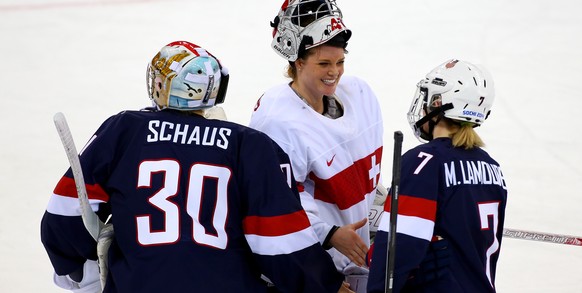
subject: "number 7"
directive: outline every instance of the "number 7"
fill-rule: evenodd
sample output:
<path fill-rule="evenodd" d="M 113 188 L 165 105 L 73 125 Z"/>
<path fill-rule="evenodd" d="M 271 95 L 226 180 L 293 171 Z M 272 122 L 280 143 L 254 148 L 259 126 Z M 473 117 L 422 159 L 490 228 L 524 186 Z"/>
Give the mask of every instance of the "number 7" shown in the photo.
<path fill-rule="evenodd" d="M 423 158 L 424 156 L 424 159 L 415 170 L 413 174 L 419 174 L 422 168 L 427 164 L 429 160 L 433 158 L 433 155 L 424 152 L 420 152 L 418 155 L 419 158 Z"/>
<path fill-rule="evenodd" d="M 492 254 L 499 250 L 499 243 L 497 237 L 496 237 L 498 229 L 498 218 L 499 202 L 491 202 L 489 203 L 479 203 L 478 205 L 481 223 L 481 230 L 493 230 L 493 242 L 487 250 L 486 255 L 487 259 L 486 266 L 486 274 L 492 286 L 491 277 L 490 259 Z M 492 220 L 493 227 L 490 227 L 489 222 L 489 218 L 493 219 Z"/>

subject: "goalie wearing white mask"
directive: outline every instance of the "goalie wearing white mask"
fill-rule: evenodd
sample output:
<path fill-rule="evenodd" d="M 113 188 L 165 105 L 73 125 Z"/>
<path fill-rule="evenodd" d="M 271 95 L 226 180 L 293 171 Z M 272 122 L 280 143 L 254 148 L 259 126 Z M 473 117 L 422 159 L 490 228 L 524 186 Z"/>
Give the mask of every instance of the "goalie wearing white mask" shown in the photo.
<path fill-rule="evenodd" d="M 507 187 L 499 164 L 483 149 L 484 143 L 474 129 L 485 123 L 489 115 L 494 99 L 494 87 L 492 78 L 486 70 L 471 63 L 452 59 L 438 66 L 417 84 L 417 90 L 408 113 L 408 119 L 415 135 L 423 144 L 408 151 L 403 155 L 397 220 L 396 251 L 393 292 L 495 292 L 495 273 L 500 250 L 507 196 Z M 375 240 L 367 292 L 385 292 L 386 260 L 391 207 L 386 203 Z M 421 264 L 428 259 L 434 259 L 435 268 Z"/>
<path fill-rule="evenodd" d="M 224 101 L 229 74 L 218 60 L 206 50 L 190 42 L 178 41 L 164 46 L 148 65 L 147 76 L 148 93 L 155 106 L 139 111 L 124 111 L 110 117 L 97 130 L 81 154 L 80 161 L 92 212 L 104 220 L 110 215 L 115 234 L 106 250 L 108 264 L 103 283 L 99 279 L 99 270 L 96 263 L 98 245 L 85 228 L 72 172 L 70 168 L 55 187 L 41 224 L 41 238 L 55 271 L 54 280 L 59 287 L 78 293 L 117 292 L 159 293 L 164 292 L 230 292 L 267 293 L 271 288 L 261 275 L 271 281 L 283 292 L 347 292 L 342 275 L 336 271 L 333 261 L 321 246 L 300 202 L 294 179 L 281 171 L 283 165 L 290 173 L 288 156 L 266 135 L 253 129 L 227 121 L 206 118 L 207 110 Z"/>
<path fill-rule="evenodd" d="M 302 203 L 317 234 L 320 242 L 333 258 L 338 271 L 345 275 L 353 291 L 364 292 L 368 271 L 366 264 L 366 256 L 370 243 L 368 216 L 380 179 L 383 144 L 383 121 L 377 97 L 367 83 L 358 77 L 344 76 L 347 43 L 351 36 L 351 32 L 344 23 L 341 12 L 335 1 L 311 0 L 284 1 L 278 14 L 272 23 L 273 30 L 272 49 L 288 62 L 287 74 L 291 81 L 268 89 L 257 102 L 249 125 L 266 133 L 278 143 L 290 157 L 294 176 L 297 181 Z"/>

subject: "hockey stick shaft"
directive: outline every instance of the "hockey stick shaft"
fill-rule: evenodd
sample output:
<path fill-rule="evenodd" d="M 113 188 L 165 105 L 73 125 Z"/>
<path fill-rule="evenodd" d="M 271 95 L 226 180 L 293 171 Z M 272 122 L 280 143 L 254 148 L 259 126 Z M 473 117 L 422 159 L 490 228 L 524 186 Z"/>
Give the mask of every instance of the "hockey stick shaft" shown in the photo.
<path fill-rule="evenodd" d="M 396 251 L 397 216 L 398 212 L 398 203 L 401 169 L 401 158 L 403 135 L 401 131 L 394 131 L 394 143 L 393 166 L 391 190 L 390 207 L 389 236 L 388 234 L 388 250 L 386 264 L 385 293 L 391 293 L 393 289 L 394 272 Z"/>
<path fill-rule="evenodd" d="M 554 234 L 541 232 L 529 231 L 507 228 L 505 228 L 503 232 L 504 237 L 519 239 L 546 242 L 562 244 L 578 246 L 582 246 L 582 237 L 573 236 L 567 235 Z"/>
<path fill-rule="evenodd" d="M 64 114 L 60 112 L 54 115 L 53 119 L 70 164 L 75 183 L 84 225 L 87 230 L 96 241 L 103 224 L 91 208 L 88 198 L 78 153 L 75 146 L 74 141 Z"/>

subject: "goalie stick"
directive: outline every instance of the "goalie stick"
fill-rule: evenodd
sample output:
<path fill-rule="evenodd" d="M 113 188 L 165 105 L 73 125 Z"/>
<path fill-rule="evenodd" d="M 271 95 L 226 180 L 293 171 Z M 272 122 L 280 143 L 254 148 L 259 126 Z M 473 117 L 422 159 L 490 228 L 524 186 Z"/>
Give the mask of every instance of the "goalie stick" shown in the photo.
<path fill-rule="evenodd" d="M 399 189 L 401 170 L 401 155 L 403 136 L 402 132 L 398 131 L 394 131 L 394 144 L 393 165 L 392 182 L 391 187 L 390 210 L 388 245 L 388 250 L 386 264 L 385 293 L 391 293 L 393 290 L 394 271 L 396 251 L 395 252 L 396 244 L 397 221 Z"/>
<path fill-rule="evenodd" d="M 507 228 L 503 229 L 503 236 L 506 237 L 518 239 L 546 242 L 578 246 L 582 246 L 582 237 L 573 236 L 556 234 L 545 233 L 541 232 L 529 231 Z"/>
<path fill-rule="evenodd" d="M 90 206 L 81 167 L 79 156 L 74 143 L 72 135 L 65 117 L 63 113 L 59 112 L 54 115 L 53 120 L 56 127 L 69 161 L 74 179 L 81 210 L 82 219 L 86 229 L 97 242 L 100 231 L 104 225 L 98 217 L 93 211 Z"/>

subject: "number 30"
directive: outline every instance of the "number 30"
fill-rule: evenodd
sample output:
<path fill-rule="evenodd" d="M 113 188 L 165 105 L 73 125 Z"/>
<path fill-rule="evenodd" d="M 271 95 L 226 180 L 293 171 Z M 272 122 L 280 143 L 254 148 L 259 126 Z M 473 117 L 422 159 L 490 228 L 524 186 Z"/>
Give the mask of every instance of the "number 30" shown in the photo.
<path fill-rule="evenodd" d="M 198 163 L 193 165 L 190 169 L 188 188 L 186 195 L 186 211 L 193 220 L 192 235 L 195 242 L 222 249 L 226 249 L 228 238 L 225 230 L 226 218 L 228 213 L 227 196 L 227 188 L 232 172 L 226 167 Z M 151 187 L 152 174 L 161 172 L 165 173 L 163 187 L 148 199 L 149 203 L 163 212 L 164 216 L 164 229 L 160 231 L 152 231 L 150 215 L 141 215 L 136 217 L 138 242 L 142 245 L 150 245 L 169 244 L 177 242 L 180 237 L 180 224 L 179 207 L 169 199 L 176 195 L 178 191 L 180 168 L 179 162 L 172 160 L 162 160 L 158 161 L 145 161 L 140 164 L 138 176 L 138 188 L 145 188 Z M 217 196 L 215 209 L 213 213 L 212 223 L 217 235 L 206 233 L 206 228 L 200 223 L 199 216 L 203 190 L 204 178 L 217 178 Z"/>

